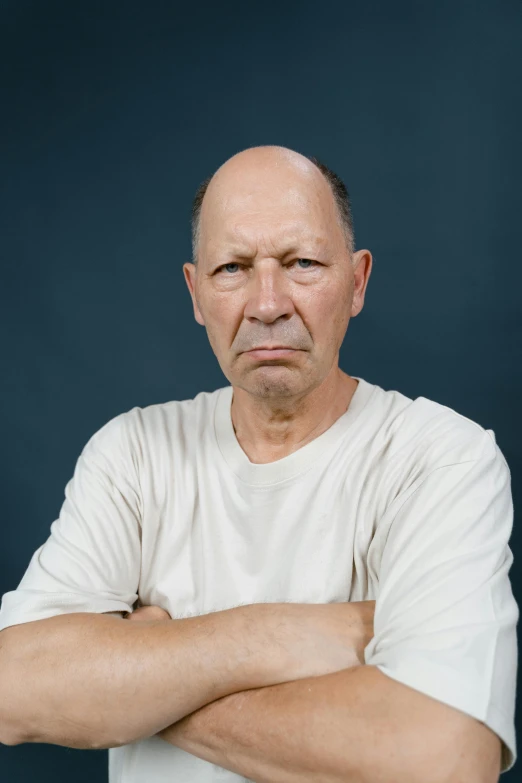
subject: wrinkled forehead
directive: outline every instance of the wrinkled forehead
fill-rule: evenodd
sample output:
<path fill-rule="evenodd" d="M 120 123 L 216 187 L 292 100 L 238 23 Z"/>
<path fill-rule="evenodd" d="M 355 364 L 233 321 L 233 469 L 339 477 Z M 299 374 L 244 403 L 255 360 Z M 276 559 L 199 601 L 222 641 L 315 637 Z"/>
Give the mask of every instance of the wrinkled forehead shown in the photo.
<path fill-rule="evenodd" d="M 214 252 L 224 246 L 239 255 L 253 255 L 260 244 L 273 249 L 274 253 L 288 252 L 303 243 L 312 249 L 319 251 L 332 235 L 340 231 L 335 202 L 327 184 L 325 188 L 317 186 L 317 182 L 303 182 L 283 184 L 264 177 L 262 181 L 253 181 L 235 189 L 220 187 L 207 191 L 201 214 L 200 239 L 202 252 Z"/>

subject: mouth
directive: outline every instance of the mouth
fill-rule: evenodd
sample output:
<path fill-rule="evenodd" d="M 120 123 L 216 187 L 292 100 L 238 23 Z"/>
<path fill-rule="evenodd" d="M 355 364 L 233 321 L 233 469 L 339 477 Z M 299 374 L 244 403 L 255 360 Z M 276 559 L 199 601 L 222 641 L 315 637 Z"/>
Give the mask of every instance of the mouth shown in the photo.
<path fill-rule="evenodd" d="M 249 356 L 254 359 L 260 360 L 273 359 L 286 358 L 298 352 L 296 349 L 284 348 L 271 348 L 269 349 L 263 348 L 261 349 L 255 349 L 244 352 Z"/>

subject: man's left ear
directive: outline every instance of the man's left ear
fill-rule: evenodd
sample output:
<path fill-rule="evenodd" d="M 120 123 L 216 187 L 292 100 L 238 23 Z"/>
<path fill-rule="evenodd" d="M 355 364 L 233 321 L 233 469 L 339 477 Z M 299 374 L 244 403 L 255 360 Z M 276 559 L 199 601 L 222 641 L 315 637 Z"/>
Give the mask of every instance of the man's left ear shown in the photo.
<path fill-rule="evenodd" d="M 363 249 L 357 251 L 353 254 L 354 280 L 354 289 L 351 312 L 351 317 L 358 315 L 363 308 L 364 304 L 365 294 L 372 268 L 373 262 L 372 255 L 369 250 Z"/>

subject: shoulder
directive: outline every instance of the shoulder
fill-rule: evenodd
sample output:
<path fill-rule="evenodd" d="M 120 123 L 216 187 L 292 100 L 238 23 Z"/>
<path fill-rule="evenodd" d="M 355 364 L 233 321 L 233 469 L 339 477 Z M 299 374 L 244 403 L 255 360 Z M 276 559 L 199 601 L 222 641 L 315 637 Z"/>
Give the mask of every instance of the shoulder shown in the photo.
<path fill-rule="evenodd" d="M 208 427 L 220 389 L 210 392 L 200 392 L 193 398 L 181 400 L 173 400 L 142 406 L 137 405 L 112 417 L 91 436 L 83 451 L 98 456 L 102 459 L 111 455 L 133 460 L 137 464 L 148 461 L 160 453 L 177 451 L 198 439 Z"/>
<path fill-rule="evenodd" d="M 378 418 L 379 426 L 375 434 L 378 451 L 386 464 L 385 472 L 389 478 L 393 478 L 394 494 L 417 482 L 436 469 L 484 458 L 498 460 L 507 468 L 505 460 L 496 442 L 495 433 L 451 407 L 424 396 L 412 399 L 396 391 L 386 391 L 378 387 L 375 402 L 381 407 L 381 414 Z"/>
<path fill-rule="evenodd" d="M 121 419 L 120 424 L 114 426 L 123 426 L 129 434 L 139 438 L 151 438 L 155 439 L 168 438 L 171 434 L 183 429 L 189 429 L 193 432 L 203 421 L 208 427 L 209 417 L 215 405 L 220 389 L 210 392 L 200 392 L 195 397 L 182 400 L 172 400 L 143 407 L 137 406 L 121 414 L 115 419 Z"/>
<path fill-rule="evenodd" d="M 450 407 L 420 395 L 404 408 L 396 434 L 398 446 L 404 448 L 409 444 L 414 447 L 421 461 L 428 461 L 434 466 L 445 464 L 449 461 L 459 462 L 478 458 L 484 443 L 495 443 L 494 431 L 485 429 L 482 425 Z"/>

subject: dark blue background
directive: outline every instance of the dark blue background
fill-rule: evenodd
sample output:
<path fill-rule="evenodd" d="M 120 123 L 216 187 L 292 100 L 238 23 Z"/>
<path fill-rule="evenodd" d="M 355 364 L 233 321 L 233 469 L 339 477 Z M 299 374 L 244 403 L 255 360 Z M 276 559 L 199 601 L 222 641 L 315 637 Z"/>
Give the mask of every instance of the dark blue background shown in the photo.
<path fill-rule="evenodd" d="M 322 159 L 344 178 L 353 198 L 356 245 L 373 251 L 374 265 L 363 312 L 351 321 L 339 362 L 345 371 L 412 397 L 429 397 L 492 429 L 511 469 L 515 512 L 513 590 L 520 600 L 518 506 L 521 500 L 522 344 L 520 231 L 522 18 L 520 2 L 309 2 L 249 3 L 101 2 L 0 2 L 1 153 L 0 196 L 2 403 L 0 594 L 17 587 L 35 549 L 46 540 L 83 445 L 108 419 L 135 406 L 186 398 L 227 384 L 203 330 L 195 321 L 181 266 L 190 258 L 190 205 L 197 184 L 235 152 L 257 144 L 281 144 Z M 107 752 L 28 744 L 0 748 L 0 783 L 107 780 Z M 517 780 L 518 766 L 502 779 Z"/>

